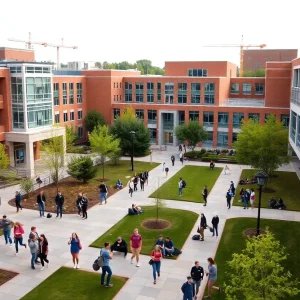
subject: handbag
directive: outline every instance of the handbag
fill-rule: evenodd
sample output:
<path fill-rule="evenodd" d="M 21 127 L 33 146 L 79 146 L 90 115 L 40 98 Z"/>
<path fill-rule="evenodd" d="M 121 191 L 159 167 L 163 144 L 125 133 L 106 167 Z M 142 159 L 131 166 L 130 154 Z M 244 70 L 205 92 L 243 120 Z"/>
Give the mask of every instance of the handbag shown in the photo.
<path fill-rule="evenodd" d="M 81 251 L 82 249 L 82 245 L 79 239 L 78 240 L 78 246 Z"/>
<path fill-rule="evenodd" d="M 149 265 L 153 265 L 153 260 L 151 258 L 149 261 Z"/>
<path fill-rule="evenodd" d="M 200 229 L 198 225 L 197 232 L 198 233 L 200 233 Z"/>

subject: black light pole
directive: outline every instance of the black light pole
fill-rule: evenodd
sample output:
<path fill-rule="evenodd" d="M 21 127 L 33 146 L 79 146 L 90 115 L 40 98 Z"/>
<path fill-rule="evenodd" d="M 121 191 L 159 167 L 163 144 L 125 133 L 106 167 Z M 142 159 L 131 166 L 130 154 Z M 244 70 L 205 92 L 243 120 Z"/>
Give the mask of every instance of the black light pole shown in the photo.
<path fill-rule="evenodd" d="M 264 172 L 260 172 L 255 175 L 257 182 L 259 186 L 259 201 L 258 210 L 257 227 L 257 232 L 256 234 L 257 236 L 260 235 L 260 218 L 261 202 L 262 190 L 263 186 L 267 183 L 268 177 L 268 175 Z"/>
<path fill-rule="evenodd" d="M 134 141 L 135 131 L 132 131 L 130 132 L 131 136 L 132 145 L 131 158 L 131 163 L 132 171 L 134 171 L 133 154 L 134 156 Z"/>

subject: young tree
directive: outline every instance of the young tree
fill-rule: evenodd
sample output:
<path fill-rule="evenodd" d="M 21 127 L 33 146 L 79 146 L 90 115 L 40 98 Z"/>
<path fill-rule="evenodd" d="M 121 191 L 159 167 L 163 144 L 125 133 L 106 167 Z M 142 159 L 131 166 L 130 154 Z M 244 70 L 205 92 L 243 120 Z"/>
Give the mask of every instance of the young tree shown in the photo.
<path fill-rule="evenodd" d="M 9 157 L 6 152 L 6 150 L 5 152 L 6 146 L 4 144 L 0 143 L 0 170 L 3 171 L 7 169 L 10 163 L 10 161 Z"/>
<path fill-rule="evenodd" d="M 132 137 L 130 133 L 132 131 L 136 132 L 133 140 L 134 148 L 134 155 L 140 156 L 146 154 L 146 153 L 150 146 L 150 132 L 141 120 L 137 119 L 132 108 L 126 108 L 122 117 L 118 117 L 115 121 L 110 127 L 110 133 L 120 139 L 120 146 L 123 154 L 131 154 L 132 150 Z"/>
<path fill-rule="evenodd" d="M 157 197 L 153 198 L 153 202 L 156 209 L 156 223 L 160 222 L 159 221 L 159 215 L 160 211 L 166 207 L 166 204 L 164 200 L 160 198 L 160 194 L 159 190 L 160 186 L 160 181 L 158 176 L 157 183 L 157 191 L 156 196 Z"/>
<path fill-rule="evenodd" d="M 91 133 L 98 125 L 104 126 L 106 122 L 102 114 L 100 112 L 93 110 L 92 110 L 88 112 L 84 118 L 84 124 L 87 131 Z"/>
<path fill-rule="evenodd" d="M 228 262 L 227 282 L 225 284 L 226 299 L 231 300 L 243 299 L 248 300 L 269 300 L 286 299 L 287 296 L 294 296 L 300 293 L 297 280 L 293 281 L 291 273 L 288 271 L 286 272 L 282 266 L 282 262 L 288 258 L 284 247 L 280 245 L 280 242 L 276 240 L 273 234 L 267 229 L 266 234 L 257 236 L 249 237 L 246 242 L 246 247 L 241 254 L 235 253 L 232 256 L 232 260 Z"/>
<path fill-rule="evenodd" d="M 105 126 L 102 126 L 98 125 L 92 132 L 89 136 L 89 139 L 92 151 L 99 154 L 100 156 L 101 163 L 103 168 L 103 181 L 104 179 L 104 169 L 107 157 L 110 157 L 114 155 L 119 152 L 120 152 L 120 140 L 112 135 L 108 133 L 108 127 L 104 125 Z"/>
<path fill-rule="evenodd" d="M 66 152 L 71 153 L 74 148 L 74 144 L 77 139 L 77 135 L 76 134 L 73 126 L 65 126 L 66 132 Z"/>
<path fill-rule="evenodd" d="M 20 187 L 21 192 L 23 195 L 27 195 L 29 201 L 30 197 L 30 193 L 34 190 L 34 183 L 32 179 L 30 178 L 25 178 L 21 180 Z"/>
<path fill-rule="evenodd" d="M 237 159 L 239 163 L 244 163 L 250 165 L 255 169 L 259 169 L 270 175 L 282 165 L 290 161 L 290 156 L 288 156 L 288 130 L 283 126 L 283 122 L 279 122 L 274 115 L 269 115 L 266 120 L 266 123 L 262 126 L 257 122 L 251 119 L 242 124 L 241 131 L 238 135 L 237 140 L 234 144 L 237 154 Z"/>
<path fill-rule="evenodd" d="M 72 157 L 71 161 L 68 164 L 68 169 L 67 171 L 69 175 L 76 179 L 81 180 L 85 183 L 86 183 L 91 179 L 95 177 L 97 169 L 93 166 L 93 162 L 92 159 L 88 156 L 80 156 L 78 157 Z"/>
<path fill-rule="evenodd" d="M 206 139 L 207 137 L 207 133 L 206 131 L 200 123 L 196 120 L 197 121 L 189 121 L 189 123 L 180 125 L 175 128 L 175 135 L 176 135 L 178 139 L 183 141 L 187 140 L 190 146 L 192 146 L 192 150 L 195 150 L 194 149 L 198 143 Z"/>

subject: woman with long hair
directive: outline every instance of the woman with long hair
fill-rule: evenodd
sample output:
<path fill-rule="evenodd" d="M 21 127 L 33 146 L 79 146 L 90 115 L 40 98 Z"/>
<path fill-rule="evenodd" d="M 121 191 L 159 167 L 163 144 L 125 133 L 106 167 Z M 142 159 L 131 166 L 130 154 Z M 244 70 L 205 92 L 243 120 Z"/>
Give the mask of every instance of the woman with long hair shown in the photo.
<path fill-rule="evenodd" d="M 71 236 L 68 242 L 68 243 L 70 246 L 70 251 L 71 253 L 74 266 L 72 267 L 75 269 L 79 269 L 79 253 L 82 248 L 78 235 L 74 232 Z"/>
<path fill-rule="evenodd" d="M 46 262 L 48 268 L 49 260 L 47 259 L 48 251 L 48 241 L 43 233 L 42 235 L 41 233 L 40 238 L 39 251 L 39 255 L 41 262 L 42 266 L 41 271 L 44 270 L 44 262 Z"/>
<path fill-rule="evenodd" d="M 217 279 L 217 267 L 215 262 L 213 258 L 210 257 L 207 259 L 208 263 L 208 271 L 205 271 L 205 272 L 208 277 L 208 295 L 203 298 L 206 299 L 211 299 L 211 293 L 212 289 L 216 290 L 219 292 L 221 292 L 221 288 L 219 287 L 214 286 L 214 284 Z"/>
<path fill-rule="evenodd" d="M 21 223 L 17 222 L 14 225 L 14 238 L 15 242 L 16 256 L 18 253 L 18 244 L 27 248 L 27 245 L 25 244 L 23 244 L 23 236 L 24 232 L 23 225 Z"/>
<path fill-rule="evenodd" d="M 153 272 L 153 277 L 154 281 L 153 284 L 156 284 L 156 274 L 157 272 L 157 276 L 160 277 L 160 272 L 161 262 L 162 254 L 161 247 L 158 245 L 156 245 L 151 253 L 152 264 Z"/>

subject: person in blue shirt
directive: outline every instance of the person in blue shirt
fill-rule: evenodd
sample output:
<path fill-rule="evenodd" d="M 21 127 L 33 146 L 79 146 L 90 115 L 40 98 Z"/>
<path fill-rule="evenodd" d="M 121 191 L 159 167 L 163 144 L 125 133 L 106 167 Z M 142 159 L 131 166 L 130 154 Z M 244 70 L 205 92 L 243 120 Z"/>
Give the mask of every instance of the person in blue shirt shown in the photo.
<path fill-rule="evenodd" d="M 159 235 L 158 239 L 155 244 L 156 245 L 160 246 L 162 253 L 163 256 L 165 256 L 165 245 L 163 240 L 163 236 L 161 235 Z"/>
<path fill-rule="evenodd" d="M 104 244 L 104 248 L 100 250 L 100 256 L 104 257 L 103 258 L 103 261 L 104 263 L 102 267 L 101 284 L 102 286 L 109 287 L 113 287 L 113 284 L 110 284 L 110 280 L 112 275 L 112 271 L 110 267 L 110 260 L 111 260 L 113 256 L 113 252 L 111 251 L 110 250 L 110 244 L 109 242 L 105 242 Z M 105 277 L 106 273 L 108 274 L 107 277 L 106 282 L 104 282 Z"/>
<path fill-rule="evenodd" d="M 68 243 L 70 246 L 70 251 L 71 253 L 74 266 L 72 267 L 75 269 L 79 269 L 79 253 L 82 248 L 82 246 L 79 238 L 78 235 L 74 232 L 69 239 Z"/>
<path fill-rule="evenodd" d="M 168 256 L 172 256 L 172 255 L 174 252 L 174 245 L 171 239 L 169 238 L 171 237 L 166 237 L 164 245 L 165 251 L 165 255 Z"/>
<path fill-rule="evenodd" d="M 183 300 L 191 300 L 195 299 L 195 288 L 192 277 L 190 276 L 187 277 L 187 282 L 186 282 L 182 285 L 181 290 L 183 293 Z"/>

